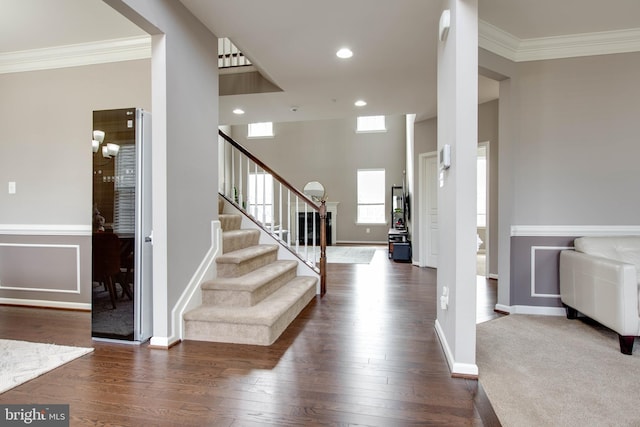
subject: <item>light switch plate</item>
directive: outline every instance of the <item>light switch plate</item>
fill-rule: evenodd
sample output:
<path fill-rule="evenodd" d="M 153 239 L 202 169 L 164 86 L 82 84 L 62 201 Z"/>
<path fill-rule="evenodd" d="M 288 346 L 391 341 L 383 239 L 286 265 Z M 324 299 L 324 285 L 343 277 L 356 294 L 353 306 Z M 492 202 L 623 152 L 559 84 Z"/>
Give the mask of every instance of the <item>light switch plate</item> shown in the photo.
<path fill-rule="evenodd" d="M 11 180 L 8 184 L 8 193 L 11 194 L 15 194 L 16 192 L 16 182 L 12 181 Z"/>

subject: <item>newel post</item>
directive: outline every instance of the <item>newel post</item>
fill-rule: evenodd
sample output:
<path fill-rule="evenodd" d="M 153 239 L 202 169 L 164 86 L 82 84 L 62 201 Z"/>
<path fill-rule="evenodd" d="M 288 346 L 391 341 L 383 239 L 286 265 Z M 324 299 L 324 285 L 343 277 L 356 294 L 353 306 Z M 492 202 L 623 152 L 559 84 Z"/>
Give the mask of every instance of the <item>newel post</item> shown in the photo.
<path fill-rule="evenodd" d="M 326 234 L 326 219 L 327 215 L 326 210 L 326 204 L 325 200 L 321 200 L 321 204 L 319 208 L 320 228 L 320 295 L 324 296 L 326 292 L 326 241 L 327 243 Z"/>

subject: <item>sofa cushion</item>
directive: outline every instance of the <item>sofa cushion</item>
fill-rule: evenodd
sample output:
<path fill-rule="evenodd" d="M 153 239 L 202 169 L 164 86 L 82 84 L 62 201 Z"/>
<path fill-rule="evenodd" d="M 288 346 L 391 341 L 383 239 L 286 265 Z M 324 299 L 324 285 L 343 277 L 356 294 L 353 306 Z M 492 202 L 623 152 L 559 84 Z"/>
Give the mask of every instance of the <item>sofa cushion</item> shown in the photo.
<path fill-rule="evenodd" d="M 636 267 L 636 276 L 638 284 L 640 285 L 640 236 L 613 236 L 609 237 L 601 236 L 596 237 L 582 237 L 575 239 L 574 244 L 575 250 L 581 252 L 596 256 L 612 259 L 622 262 L 635 265 Z"/>

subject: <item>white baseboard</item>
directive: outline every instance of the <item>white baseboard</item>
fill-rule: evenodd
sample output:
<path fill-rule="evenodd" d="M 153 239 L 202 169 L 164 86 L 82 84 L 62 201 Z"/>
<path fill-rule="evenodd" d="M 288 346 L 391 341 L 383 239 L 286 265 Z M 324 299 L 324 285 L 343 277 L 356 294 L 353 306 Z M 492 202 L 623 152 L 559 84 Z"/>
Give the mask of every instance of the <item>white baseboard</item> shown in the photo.
<path fill-rule="evenodd" d="M 0 298 L 0 304 L 19 306 L 25 306 L 45 308 L 66 309 L 84 311 L 91 311 L 92 307 L 92 303 L 81 303 L 58 301 L 24 299 L 8 298 Z"/>
<path fill-rule="evenodd" d="M 175 337 L 176 336 L 168 337 L 162 337 L 152 336 L 149 343 L 151 347 L 154 347 L 164 349 L 168 349 L 174 344 L 179 341 L 179 338 Z"/>
<path fill-rule="evenodd" d="M 496 304 L 495 307 L 496 310 L 513 314 L 545 315 L 550 316 L 566 316 L 566 310 L 562 307 L 553 307 L 531 306 L 521 305 L 505 306 L 507 305 Z"/>
<path fill-rule="evenodd" d="M 335 245 L 361 245 L 365 246 L 370 245 L 384 245 L 384 246 L 388 245 L 388 241 L 337 241 L 336 240 Z"/>
<path fill-rule="evenodd" d="M 510 306 L 500 304 L 496 304 L 494 307 L 494 310 L 496 310 L 500 312 L 508 313 L 512 313 L 512 307 Z"/>
<path fill-rule="evenodd" d="M 442 346 L 452 375 L 454 376 L 471 377 L 478 377 L 478 368 L 476 364 L 469 364 L 456 362 L 452 352 L 449 346 L 443 330 L 438 320 L 436 318 L 435 325 L 435 330 Z"/>
<path fill-rule="evenodd" d="M 178 340 L 183 339 L 183 316 L 185 312 L 198 306 L 202 303 L 202 297 L 200 286 L 204 281 L 209 280 L 216 277 L 216 268 L 215 259 L 222 250 L 222 231 L 220 221 L 216 220 L 211 222 L 211 246 L 195 272 L 171 312 L 171 336 L 163 338 L 159 337 L 151 337 L 151 344 L 164 347 L 165 341 L 168 346 Z M 154 344 L 154 338 L 157 343 L 159 344 Z"/>

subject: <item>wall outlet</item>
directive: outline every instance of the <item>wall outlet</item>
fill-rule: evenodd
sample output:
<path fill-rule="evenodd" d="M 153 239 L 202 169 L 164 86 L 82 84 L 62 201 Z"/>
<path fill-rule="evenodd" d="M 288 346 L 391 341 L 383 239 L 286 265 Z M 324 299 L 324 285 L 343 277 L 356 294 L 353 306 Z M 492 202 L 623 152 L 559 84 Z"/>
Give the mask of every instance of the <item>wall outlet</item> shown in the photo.
<path fill-rule="evenodd" d="M 440 297 L 440 301 L 441 309 L 443 310 L 447 310 L 449 301 L 449 291 L 447 287 L 443 287 L 442 292 L 442 296 Z"/>
<path fill-rule="evenodd" d="M 370 228 L 366 228 L 365 232 L 368 234 L 370 233 Z"/>

